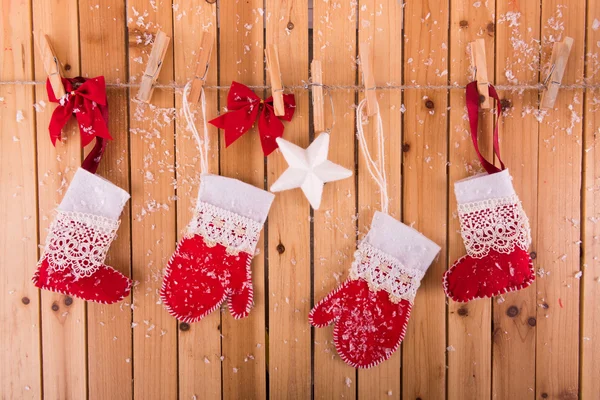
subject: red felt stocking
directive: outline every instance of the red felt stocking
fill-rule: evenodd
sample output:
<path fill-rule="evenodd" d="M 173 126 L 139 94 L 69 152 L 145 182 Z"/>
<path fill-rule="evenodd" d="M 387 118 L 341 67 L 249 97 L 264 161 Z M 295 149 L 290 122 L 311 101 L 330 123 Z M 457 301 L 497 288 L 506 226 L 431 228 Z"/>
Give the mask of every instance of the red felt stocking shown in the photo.
<path fill-rule="evenodd" d="M 455 301 L 464 302 L 478 298 L 487 298 L 527 287 L 534 281 L 535 275 L 532 261 L 528 253 L 528 248 L 531 242 L 529 222 L 512 184 L 512 180 L 500 157 L 498 131 L 498 122 L 494 128 L 493 147 L 500 168 L 485 159 L 478 149 L 478 127 L 479 95 L 477 89 L 477 82 L 471 82 L 466 88 L 466 101 L 474 149 L 487 173 L 468 178 L 454 183 L 462 236 L 468 254 L 457 260 L 444 276 L 443 284 L 446 294 Z M 498 121 L 502 114 L 501 104 L 495 88 L 489 84 L 489 95 L 496 100 Z"/>
<path fill-rule="evenodd" d="M 531 241 L 528 219 L 514 190 L 508 169 L 490 175 L 484 174 L 457 182 L 455 187 L 462 237 L 468 254 L 457 260 L 444 276 L 444 288 L 447 295 L 455 301 L 464 302 L 477 298 L 485 298 L 524 288 L 530 285 L 535 277 L 532 261 L 527 251 Z"/>
<path fill-rule="evenodd" d="M 220 306 L 223 301 L 227 300 L 231 315 L 235 318 L 242 318 L 248 315 L 253 303 L 253 290 L 251 276 L 251 261 L 264 223 L 274 196 L 267 192 L 249 185 L 238 180 L 214 175 L 202 175 L 200 189 L 194 216 L 187 229 L 187 233 L 178 245 L 176 250 L 168 264 L 161 291 L 161 297 L 165 306 L 171 315 L 184 322 L 196 322 Z"/>
<path fill-rule="evenodd" d="M 129 197 L 128 193 L 100 177 L 81 168 L 76 173 L 62 201 L 57 210 L 57 214 L 49 229 L 45 247 L 32 281 L 37 287 L 100 303 L 113 303 L 123 299 L 130 293 L 132 281 L 121 273 L 104 264 L 109 247 L 116 236 L 116 232 L 120 223 L 119 218 L 123 208 Z"/>
<path fill-rule="evenodd" d="M 426 237 L 384 213 L 376 212 L 373 219 L 371 229 L 356 251 L 348 280 L 318 303 L 309 314 L 310 323 L 316 327 L 322 327 L 334 322 L 334 342 L 338 353 L 345 362 L 353 367 L 366 368 L 372 367 L 389 358 L 396 350 L 404 337 L 414 299 L 421 280 L 440 248 Z"/>

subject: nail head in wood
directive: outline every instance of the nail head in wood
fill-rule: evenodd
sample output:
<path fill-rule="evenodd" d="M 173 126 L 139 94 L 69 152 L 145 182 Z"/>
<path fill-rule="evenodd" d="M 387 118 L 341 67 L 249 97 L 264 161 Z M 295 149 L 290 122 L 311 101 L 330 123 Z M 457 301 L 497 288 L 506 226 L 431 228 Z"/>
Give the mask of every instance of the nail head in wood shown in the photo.
<path fill-rule="evenodd" d="M 171 39 L 163 32 L 159 30 L 156 35 L 146 69 L 142 77 L 140 88 L 136 96 L 139 101 L 149 103 L 154 89 L 154 85 L 157 80 L 165 58 L 168 47 Z"/>
<path fill-rule="evenodd" d="M 514 306 L 510 306 L 507 310 L 506 312 L 507 316 L 511 317 L 512 318 L 516 317 L 519 313 L 519 311 L 518 307 Z"/>
<path fill-rule="evenodd" d="M 269 73 L 272 91 L 273 103 L 274 111 L 276 116 L 281 116 L 285 115 L 285 108 L 283 100 L 283 89 L 277 45 L 271 43 L 265 50 L 266 62 Z"/>

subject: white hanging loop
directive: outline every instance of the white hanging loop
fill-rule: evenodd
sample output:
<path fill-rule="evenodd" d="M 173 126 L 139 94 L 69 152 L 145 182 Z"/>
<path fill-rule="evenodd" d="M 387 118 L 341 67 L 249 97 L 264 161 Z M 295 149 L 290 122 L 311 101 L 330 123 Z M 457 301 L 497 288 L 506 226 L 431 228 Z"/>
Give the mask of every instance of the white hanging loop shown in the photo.
<path fill-rule="evenodd" d="M 200 155 L 200 166 L 201 174 L 205 174 L 208 173 L 208 160 L 209 140 L 208 127 L 206 117 L 206 102 L 204 89 L 201 90 L 201 107 L 203 126 L 203 137 L 202 139 L 195 125 L 193 115 L 190 108 L 188 97 L 192 84 L 192 80 L 185 85 L 183 93 L 183 101 L 182 106 L 184 115 L 188 124 L 188 128 L 192 133 L 196 142 Z"/>
<path fill-rule="evenodd" d="M 389 206 L 389 199 L 387 191 L 387 180 L 385 168 L 385 154 L 383 128 L 381 116 L 378 109 L 376 115 L 377 124 L 376 129 L 377 147 L 378 155 L 377 162 L 373 159 L 368 149 L 363 128 L 363 110 L 367 103 L 367 99 L 363 99 L 359 104 L 356 111 L 357 136 L 361 151 L 365 159 L 368 171 L 379 187 L 381 199 L 381 212 L 388 214 Z"/>

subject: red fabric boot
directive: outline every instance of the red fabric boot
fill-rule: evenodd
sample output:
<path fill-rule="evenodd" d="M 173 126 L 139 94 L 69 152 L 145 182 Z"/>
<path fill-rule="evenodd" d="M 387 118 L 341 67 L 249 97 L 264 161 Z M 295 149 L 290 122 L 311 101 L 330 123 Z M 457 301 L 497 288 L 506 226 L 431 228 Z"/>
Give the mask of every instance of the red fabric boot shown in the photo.
<path fill-rule="evenodd" d="M 168 264 L 161 291 L 162 301 L 169 313 L 181 321 L 191 323 L 199 320 L 219 307 L 222 302 L 227 300 L 231 315 L 235 318 L 242 318 L 248 315 L 253 304 L 253 289 L 251 277 L 251 261 L 274 196 L 270 193 L 234 179 L 213 175 L 202 175 L 199 194 L 193 219 L 188 226 L 185 237 L 180 241 L 174 254 Z"/>
<path fill-rule="evenodd" d="M 455 193 L 457 200 L 461 231 L 467 254 L 458 260 L 454 264 L 444 275 L 443 284 L 447 296 L 458 302 L 465 302 L 478 298 L 488 298 L 527 287 L 534 281 L 535 275 L 532 261 L 527 250 L 531 242 L 529 222 L 523 210 L 521 203 L 514 190 L 509 172 L 506 168 L 500 172 L 475 176 L 455 183 Z"/>
<path fill-rule="evenodd" d="M 128 193 L 104 179 L 79 167 L 57 211 L 57 214 L 49 229 L 44 250 L 33 278 L 34 284 L 39 288 L 53 291 L 79 298 L 100 303 L 114 303 L 128 296 L 133 282 L 129 278 L 104 263 L 110 245 L 115 238 L 120 222 L 119 218 L 125 204 L 130 197 Z"/>
<path fill-rule="evenodd" d="M 395 352 L 404 337 L 414 299 L 421 280 L 433 260 L 441 248 L 418 232 L 384 213 L 376 212 L 373 219 L 371 229 L 359 246 L 355 254 L 349 277 L 343 284 L 328 295 L 313 308 L 309 315 L 310 323 L 316 327 L 323 327 L 331 323 L 335 324 L 333 336 L 337 352 L 346 363 L 354 367 L 367 368 L 374 366 L 387 359 Z"/>

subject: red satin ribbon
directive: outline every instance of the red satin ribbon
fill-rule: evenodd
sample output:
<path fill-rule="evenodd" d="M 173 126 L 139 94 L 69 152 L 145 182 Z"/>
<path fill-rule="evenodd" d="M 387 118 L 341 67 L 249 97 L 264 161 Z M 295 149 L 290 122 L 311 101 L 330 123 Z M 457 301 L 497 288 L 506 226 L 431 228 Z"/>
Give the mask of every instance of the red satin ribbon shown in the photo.
<path fill-rule="evenodd" d="M 86 147 L 95 137 L 97 142 L 82 164 L 82 167 L 90 172 L 95 173 L 102 157 L 108 140 L 112 139 L 108 129 L 108 107 L 104 76 L 94 78 L 75 77 L 71 79 L 63 78 L 62 82 L 67 94 L 61 98 L 57 100 L 48 79 L 46 84 L 49 102 L 59 103 L 52 115 L 49 127 L 50 138 L 54 146 L 61 137 L 61 130 L 73 114 L 77 120 L 79 127 L 82 147 Z"/>
<path fill-rule="evenodd" d="M 489 95 L 496 100 L 497 114 L 497 119 L 495 123 L 493 137 L 493 146 L 494 152 L 502 168 L 497 167 L 488 161 L 480 152 L 478 142 L 478 114 L 480 102 L 479 101 L 479 93 L 477 87 L 477 81 L 469 83 L 466 87 L 466 100 L 472 140 L 476 152 L 484 169 L 490 174 L 499 172 L 505 169 L 505 166 L 500 157 L 499 140 L 499 122 L 502 115 L 502 106 L 498 95 L 493 85 L 489 84 Z"/>
<path fill-rule="evenodd" d="M 276 138 L 283 136 L 284 126 L 280 120 L 291 121 L 295 110 L 295 99 L 293 94 L 283 94 L 285 115 L 279 117 L 275 116 L 272 97 L 262 101 L 253 91 L 243 84 L 234 81 L 231 85 L 227 99 L 227 106 L 228 112 L 210 121 L 212 125 L 224 130 L 226 148 L 253 127 L 258 116 L 258 130 L 264 155 L 268 157 L 277 147 Z"/>

